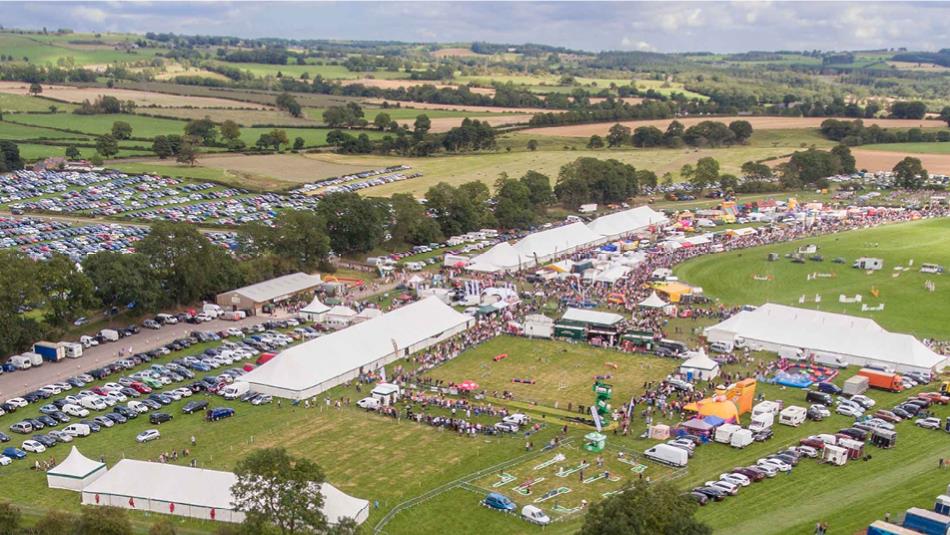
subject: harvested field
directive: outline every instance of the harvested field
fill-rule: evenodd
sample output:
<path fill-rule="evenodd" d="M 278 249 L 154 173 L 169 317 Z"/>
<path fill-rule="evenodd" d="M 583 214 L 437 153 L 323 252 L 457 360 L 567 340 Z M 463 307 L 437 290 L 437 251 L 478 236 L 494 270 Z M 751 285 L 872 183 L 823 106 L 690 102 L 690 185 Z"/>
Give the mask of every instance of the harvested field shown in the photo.
<path fill-rule="evenodd" d="M 645 98 L 637 97 L 615 97 L 614 100 L 619 101 L 632 105 L 639 104 L 643 102 Z M 590 97 L 589 99 L 592 104 L 599 104 L 607 99 L 604 97 Z"/>
<path fill-rule="evenodd" d="M 511 114 L 509 115 L 482 117 L 474 117 L 472 118 L 487 122 L 493 127 L 504 126 L 515 124 L 525 124 L 531 119 L 532 115 L 525 114 L 519 115 Z M 463 119 L 461 118 L 437 118 L 431 120 L 431 131 L 435 133 L 445 132 L 460 125 Z M 413 121 L 399 121 L 411 127 Z"/>
<path fill-rule="evenodd" d="M 856 158 L 856 168 L 871 171 L 891 170 L 899 161 L 908 156 L 920 159 L 924 167 L 929 173 L 944 174 L 950 174 L 950 154 L 934 154 L 909 152 L 893 152 L 852 148 L 852 155 Z M 788 160 L 787 157 L 766 162 L 773 167 Z"/>
<path fill-rule="evenodd" d="M 155 106 L 160 107 L 177 107 L 188 106 L 200 108 L 244 108 L 267 109 L 264 105 L 217 98 L 183 96 L 152 92 L 123 89 L 92 88 L 55 85 L 49 85 L 43 84 L 42 96 L 68 102 L 80 103 L 86 100 L 94 101 L 97 96 L 104 95 L 113 96 L 123 101 L 131 100 L 141 107 Z M 27 94 L 29 85 L 22 82 L 0 82 L 0 93 Z"/>
<path fill-rule="evenodd" d="M 736 120 L 745 120 L 751 123 L 754 130 L 818 128 L 826 118 L 820 117 L 782 117 L 760 116 L 748 117 L 728 116 L 709 116 L 705 117 L 691 117 L 674 119 L 688 127 L 704 120 L 713 120 L 727 123 Z M 606 122 L 575 125 L 569 125 L 529 129 L 524 132 L 539 135 L 586 137 L 593 135 L 606 135 L 609 129 L 615 122 Z M 944 124 L 937 121 L 902 119 L 863 119 L 866 126 L 873 124 L 886 128 L 939 127 Z M 632 129 L 643 126 L 654 126 L 664 130 L 673 119 L 661 119 L 659 120 L 624 121 L 620 123 Z"/>
<path fill-rule="evenodd" d="M 258 91 L 200 86 L 192 86 L 178 85 L 168 82 L 154 81 L 156 82 L 121 82 L 122 88 L 140 91 L 152 91 L 176 95 L 217 98 L 242 103 L 247 102 L 265 105 L 269 107 L 273 106 L 276 98 L 275 94 Z M 342 105 L 350 101 L 360 101 L 360 98 L 304 93 L 291 93 L 303 107 L 320 107 L 332 105 Z"/>
<path fill-rule="evenodd" d="M 317 126 L 323 122 L 305 118 L 296 118 L 283 111 L 264 109 L 229 109 L 163 108 L 158 110 L 140 109 L 138 115 L 151 115 L 184 119 L 199 119 L 209 116 L 216 122 L 231 120 L 242 126 L 249 126 L 265 124 L 270 125 L 293 126 Z"/>
<path fill-rule="evenodd" d="M 511 113 L 530 114 L 551 112 L 552 110 L 537 108 L 520 108 L 493 106 L 452 105 L 448 104 L 441 104 L 417 102 L 403 102 L 398 102 L 404 107 L 409 107 L 422 110 L 426 109 L 463 111 L 476 112 L 501 113 Z M 382 105 L 383 101 L 376 100 L 374 101 L 366 101 L 365 104 L 370 105 Z M 391 105 L 396 102 L 390 102 Z"/>
<path fill-rule="evenodd" d="M 433 85 L 438 88 L 449 88 L 456 89 L 460 86 L 451 84 L 444 84 L 429 80 L 409 80 L 387 79 L 361 78 L 357 79 L 341 80 L 341 84 L 346 85 L 361 84 L 365 86 L 384 89 L 395 89 L 403 87 L 411 87 L 427 85 Z M 474 87 L 470 89 L 472 93 L 493 96 L 496 91 L 492 88 Z"/>

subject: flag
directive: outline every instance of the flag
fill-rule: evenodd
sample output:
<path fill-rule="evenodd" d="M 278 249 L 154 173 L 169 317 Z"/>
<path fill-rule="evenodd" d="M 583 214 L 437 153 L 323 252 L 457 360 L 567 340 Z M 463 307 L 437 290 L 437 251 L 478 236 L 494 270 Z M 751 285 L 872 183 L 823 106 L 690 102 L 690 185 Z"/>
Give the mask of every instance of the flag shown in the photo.
<path fill-rule="evenodd" d="M 213 520 L 215 520 L 216 515 L 216 511 L 213 507 L 210 511 L 210 518 Z"/>
<path fill-rule="evenodd" d="M 128 501 L 130 507 L 135 508 L 135 504 L 134 499 L 133 497 L 130 497 Z"/>

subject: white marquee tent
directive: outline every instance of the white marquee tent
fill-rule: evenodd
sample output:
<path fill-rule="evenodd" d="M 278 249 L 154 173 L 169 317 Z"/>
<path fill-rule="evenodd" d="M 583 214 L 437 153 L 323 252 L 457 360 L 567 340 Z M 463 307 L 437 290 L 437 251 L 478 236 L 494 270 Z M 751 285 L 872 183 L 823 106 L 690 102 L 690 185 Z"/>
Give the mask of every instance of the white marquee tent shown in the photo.
<path fill-rule="evenodd" d="M 617 239 L 647 229 L 650 225 L 666 224 L 669 220 L 665 215 L 652 209 L 648 206 L 643 206 L 606 215 L 598 218 L 591 222 L 588 226 L 593 232 L 610 239 Z"/>
<path fill-rule="evenodd" d="M 716 378 L 720 372 L 720 367 L 717 361 L 710 358 L 701 347 L 698 351 L 686 353 L 687 358 L 681 365 L 679 369 L 679 373 L 692 379 L 709 380 Z"/>
<path fill-rule="evenodd" d="M 68 456 L 60 463 L 46 473 L 49 488 L 55 488 L 69 490 L 80 491 L 106 473 L 106 464 L 90 459 L 81 454 L 74 445 Z"/>
<path fill-rule="evenodd" d="M 722 322 L 705 329 L 704 334 L 708 341 L 741 342 L 753 349 L 773 351 L 802 349 L 806 354 L 844 358 L 850 364 L 860 366 L 874 365 L 892 367 L 899 371 L 942 371 L 948 358 L 937 354 L 911 335 L 888 332 L 871 319 L 768 303 L 753 311 L 742 311 Z"/>
<path fill-rule="evenodd" d="M 433 345 L 467 329 L 475 322 L 473 318 L 455 311 L 434 295 L 383 315 L 285 350 L 268 362 L 243 376 L 239 379 L 250 384 L 252 390 L 290 399 L 308 398 L 357 377 L 361 370 L 370 371 Z"/>
<path fill-rule="evenodd" d="M 656 291 L 653 291 L 650 296 L 639 302 L 638 305 L 645 308 L 665 308 L 668 304 L 658 295 Z"/>
<path fill-rule="evenodd" d="M 172 464 L 123 459 L 110 470 L 82 491 L 82 503 L 86 505 L 112 506 L 203 519 L 237 523 L 243 521 L 244 514 L 234 509 L 231 488 L 237 479 L 234 473 L 181 466 Z M 324 513 L 331 524 L 337 523 L 344 517 L 352 518 L 358 523 L 365 521 L 369 512 L 369 502 L 345 494 L 328 483 L 321 484 L 321 492 L 324 496 Z"/>
<path fill-rule="evenodd" d="M 330 310 L 329 306 L 321 302 L 318 297 L 314 297 L 314 299 L 305 307 L 300 311 L 300 315 L 309 321 L 315 322 L 319 322 L 323 321 L 325 314 Z"/>

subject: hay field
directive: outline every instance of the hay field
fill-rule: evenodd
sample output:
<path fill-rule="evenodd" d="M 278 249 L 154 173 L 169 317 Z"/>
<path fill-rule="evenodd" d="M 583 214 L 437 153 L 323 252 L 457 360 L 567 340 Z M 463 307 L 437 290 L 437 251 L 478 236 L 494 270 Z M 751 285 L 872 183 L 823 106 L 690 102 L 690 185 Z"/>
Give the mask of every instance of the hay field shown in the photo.
<path fill-rule="evenodd" d="M 340 82 L 344 85 L 362 84 L 363 86 L 385 89 L 397 89 L 403 87 L 411 87 L 428 85 L 432 85 L 438 88 L 448 88 L 457 89 L 459 85 L 440 83 L 436 81 L 426 80 L 411 80 L 389 79 L 364 78 L 343 80 Z M 488 95 L 493 96 L 496 91 L 492 88 L 474 87 L 470 89 L 472 93 Z"/>
<path fill-rule="evenodd" d="M 176 95 L 145 91 L 138 91 L 125 89 L 91 88 L 43 84 L 43 90 L 41 96 L 74 103 L 80 103 L 85 100 L 93 101 L 97 96 L 113 96 L 123 101 L 131 100 L 141 107 L 176 107 L 189 106 L 199 108 L 233 108 L 270 109 L 264 105 L 211 97 L 201 97 Z M 21 82 L 11 82 L 5 81 L 0 83 L 0 93 L 24 95 L 28 93 L 29 84 Z"/>
<path fill-rule="evenodd" d="M 532 114 L 537 113 L 544 113 L 552 111 L 547 109 L 539 108 L 522 108 L 495 106 L 481 106 L 465 105 L 443 104 L 416 102 L 401 102 L 401 104 L 422 110 L 448 110 L 493 113 L 528 113 Z M 368 100 L 364 103 L 368 105 L 375 105 L 380 106 L 385 101 L 379 100 Z M 390 102 L 391 106 L 395 102 Z"/>
<path fill-rule="evenodd" d="M 910 156 L 920 159 L 925 169 L 931 173 L 950 174 L 950 151 L 939 154 L 921 153 L 908 151 L 904 152 L 895 152 L 859 149 L 852 149 L 852 153 L 856 159 L 858 169 L 879 170 L 890 170 L 905 157 Z"/>
<path fill-rule="evenodd" d="M 665 130 L 671 121 L 676 120 L 688 127 L 706 120 L 711 120 L 727 123 L 737 120 L 746 120 L 752 125 L 754 130 L 818 128 L 827 117 L 785 117 L 763 116 L 705 116 L 703 117 L 686 117 L 670 119 L 622 121 L 619 123 L 632 129 L 644 126 L 652 126 Z M 605 122 L 527 129 L 524 133 L 543 135 L 587 137 L 593 135 L 607 135 L 608 129 L 617 122 Z M 884 128 L 941 127 L 944 123 L 936 121 L 905 119 L 864 119 L 864 125 L 869 126 L 874 124 Z"/>
<path fill-rule="evenodd" d="M 481 118 L 475 117 L 472 119 L 478 119 L 489 124 L 494 127 L 505 126 L 516 124 L 526 124 L 532 116 L 525 114 L 519 115 L 515 114 L 484 117 Z M 435 133 L 445 132 L 461 124 L 463 118 L 445 118 L 431 119 L 431 131 Z M 413 121 L 400 121 L 401 124 L 412 126 Z"/>
<path fill-rule="evenodd" d="M 470 48 L 454 47 L 444 48 L 432 52 L 431 54 L 435 57 L 439 58 L 450 57 L 478 57 L 483 56 L 474 52 Z"/>

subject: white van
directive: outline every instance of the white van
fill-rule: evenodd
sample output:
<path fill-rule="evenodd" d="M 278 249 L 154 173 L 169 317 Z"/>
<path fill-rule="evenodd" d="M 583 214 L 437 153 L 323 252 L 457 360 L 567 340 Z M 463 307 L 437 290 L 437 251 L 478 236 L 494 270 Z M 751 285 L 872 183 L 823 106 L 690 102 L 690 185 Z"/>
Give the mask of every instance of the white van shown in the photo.
<path fill-rule="evenodd" d="M 785 347 L 781 347 L 777 352 L 779 357 L 784 358 L 788 360 L 797 361 L 802 360 L 803 356 L 803 352 L 801 349 Z"/>
<path fill-rule="evenodd" d="M 84 437 L 90 435 L 91 431 L 90 427 L 88 425 L 80 423 L 75 423 L 69 425 L 62 430 L 69 435 L 75 437 Z"/>
<path fill-rule="evenodd" d="M 686 450 L 665 444 L 660 444 L 648 449 L 644 452 L 645 457 L 660 463 L 676 467 L 683 467 L 687 465 L 688 461 L 688 453 Z"/>
<path fill-rule="evenodd" d="M 551 523 L 550 517 L 543 512 L 540 508 L 530 504 L 524 506 L 521 512 L 522 519 L 534 524 L 544 526 Z"/>
<path fill-rule="evenodd" d="M 367 397 L 360 400 L 356 403 L 358 407 L 368 410 L 378 410 L 381 405 L 380 401 L 374 397 Z"/>
<path fill-rule="evenodd" d="M 104 329 L 100 331 L 100 335 L 106 340 L 113 342 L 118 341 L 120 337 L 117 331 L 112 329 Z"/>
<path fill-rule="evenodd" d="M 156 320 L 161 323 L 167 325 L 177 324 L 179 320 L 175 316 L 168 314 L 162 313 L 156 315 Z"/>
<path fill-rule="evenodd" d="M 21 355 L 30 359 L 32 367 L 37 367 L 41 366 L 44 362 L 42 355 L 34 352 L 26 352 Z"/>
<path fill-rule="evenodd" d="M 80 399 L 80 405 L 86 409 L 97 410 L 104 410 L 108 407 L 104 400 L 103 400 L 98 396 L 93 395 L 89 395 L 84 397 Z"/>
<path fill-rule="evenodd" d="M 243 381 L 239 381 L 231 384 L 224 388 L 222 392 L 223 397 L 226 399 L 232 400 L 244 395 L 250 390 L 250 384 Z"/>
<path fill-rule="evenodd" d="M 411 261 L 413 262 L 406 262 L 405 266 L 408 271 L 421 271 L 424 267 L 426 265 L 421 262 Z"/>
<path fill-rule="evenodd" d="M 97 340 L 93 337 L 86 335 L 80 336 L 80 344 L 85 348 L 89 348 L 95 346 L 99 344 Z"/>
<path fill-rule="evenodd" d="M 215 304 L 204 304 L 201 311 L 212 318 L 218 318 L 224 311 L 219 305 Z"/>
<path fill-rule="evenodd" d="M 32 359 L 29 358 L 22 355 L 17 355 L 10 358 L 9 361 L 12 364 L 19 370 L 24 370 L 28 369 L 32 367 Z"/>
<path fill-rule="evenodd" d="M 391 383 L 380 383 L 375 386 L 371 392 L 371 396 L 377 399 L 384 405 L 392 405 L 398 400 L 401 392 L 399 386 Z"/>
<path fill-rule="evenodd" d="M 62 407 L 62 411 L 67 414 L 71 416 L 80 417 L 85 417 L 89 415 L 89 411 L 86 409 L 74 404 L 67 404 Z"/>
<path fill-rule="evenodd" d="M 734 351 L 734 345 L 732 342 L 722 341 L 715 341 L 710 344 L 710 350 L 714 352 L 721 353 L 728 353 Z"/>
<path fill-rule="evenodd" d="M 60 342 L 59 345 L 65 349 L 65 356 L 68 358 L 74 358 L 72 359 L 80 358 L 83 354 L 83 346 L 81 343 L 69 342 Z"/>

